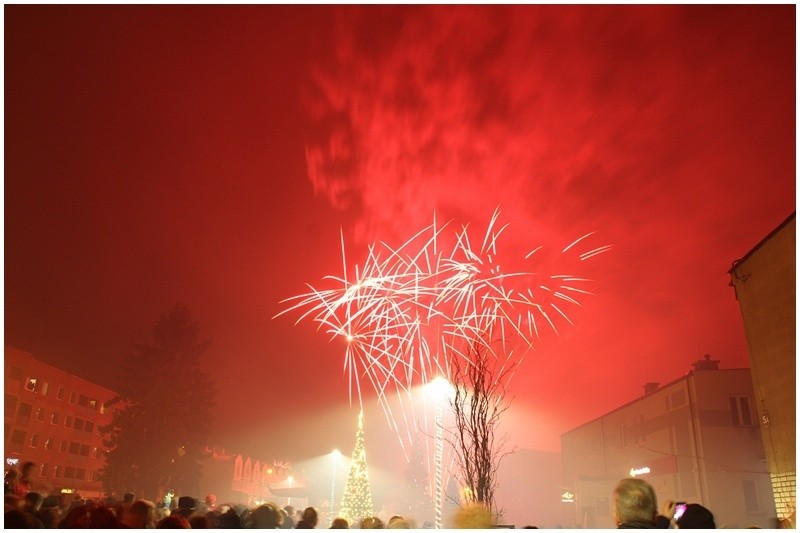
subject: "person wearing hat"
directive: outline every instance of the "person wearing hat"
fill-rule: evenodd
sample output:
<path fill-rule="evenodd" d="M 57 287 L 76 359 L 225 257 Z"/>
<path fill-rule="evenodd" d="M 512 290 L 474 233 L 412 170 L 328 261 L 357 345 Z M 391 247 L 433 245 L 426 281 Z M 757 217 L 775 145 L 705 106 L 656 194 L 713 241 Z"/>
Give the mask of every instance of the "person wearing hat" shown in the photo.
<path fill-rule="evenodd" d="M 178 500 L 178 505 L 176 513 L 188 519 L 195 511 L 197 506 L 197 503 L 195 499 L 189 496 L 181 496 Z"/>

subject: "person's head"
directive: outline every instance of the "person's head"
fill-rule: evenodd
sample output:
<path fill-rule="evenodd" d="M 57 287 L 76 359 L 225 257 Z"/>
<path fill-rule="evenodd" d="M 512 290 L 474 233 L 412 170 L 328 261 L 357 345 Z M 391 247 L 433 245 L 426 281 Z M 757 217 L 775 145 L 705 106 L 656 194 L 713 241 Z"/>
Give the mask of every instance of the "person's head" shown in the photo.
<path fill-rule="evenodd" d="M 377 517 L 374 516 L 365 518 L 361 522 L 361 529 L 383 529 L 383 522 Z"/>
<path fill-rule="evenodd" d="M 216 496 L 213 494 L 208 494 L 205 498 L 205 504 L 210 508 L 211 508 L 215 507 L 216 503 Z"/>
<path fill-rule="evenodd" d="M 405 529 L 408 527 L 405 521 L 402 516 L 396 515 L 391 517 L 386 528 L 391 529 Z"/>
<path fill-rule="evenodd" d="M 680 518 L 675 521 L 679 529 L 716 529 L 713 514 L 706 508 L 699 504 L 691 503 L 686 505 L 686 509 Z"/>
<path fill-rule="evenodd" d="M 193 498 L 189 496 L 183 496 L 178 499 L 177 510 L 178 513 L 188 519 L 196 510 L 197 505 L 197 501 Z"/>
<path fill-rule="evenodd" d="M 133 503 L 135 499 L 135 496 L 133 492 L 128 492 L 123 495 L 123 498 L 122 503 L 126 505 L 129 505 Z"/>
<path fill-rule="evenodd" d="M 28 480 L 33 477 L 36 467 L 35 463 L 29 461 L 29 462 L 24 463 L 22 468 L 21 479 Z"/>
<path fill-rule="evenodd" d="M 156 526 L 157 529 L 190 529 L 189 523 L 185 517 L 180 514 L 172 514 L 164 518 L 159 521 Z"/>
<path fill-rule="evenodd" d="M 302 520 L 308 524 L 313 528 L 317 526 L 318 520 L 318 515 L 316 510 L 312 507 L 308 507 L 303 510 Z"/>
<path fill-rule="evenodd" d="M 16 483 L 20 475 L 19 471 L 14 468 L 12 468 L 7 471 L 6 471 L 4 479 L 6 483 L 12 483 L 10 484 Z"/>
<path fill-rule="evenodd" d="M 31 512 L 37 512 L 40 510 L 44 497 L 40 493 L 31 491 L 25 494 L 24 499 L 25 503 L 24 506 L 26 511 Z"/>
<path fill-rule="evenodd" d="M 155 505 L 151 502 L 144 500 L 135 500 L 125 511 L 123 517 L 123 523 L 130 528 L 137 529 L 147 529 L 152 528 L 155 524 Z"/>
<path fill-rule="evenodd" d="M 330 528 L 333 529 L 349 529 L 349 525 L 346 519 L 339 517 L 338 517 L 333 520 Z"/>
<path fill-rule="evenodd" d="M 196 514 L 189 518 L 189 524 L 191 529 L 212 529 L 212 525 L 211 522 L 207 516 L 203 514 Z"/>
<path fill-rule="evenodd" d="M 636 478 L 627 478 L 619 481 L 614 491 L 614 498 L 613 515 L 617 525 L 628 523 L 654 523 L 657 512 L 656 494 L 652 486 L 644 480 Z"/>
<path fill-rule="evenodd" d="M 256 508 L 252 513 L 251 517 L 253 525 L 253 528 L 264 529 L 273 529 L 279 527 L 282 522 L 282 516 L 274 506 L 269 504 L 263 504 Z"/>
<path fill-rule="evenodd" d="M 219 516 L 218 529 L 241 529 L 241 520 L 239 516 L 232 508 L 223 513 Z"/>

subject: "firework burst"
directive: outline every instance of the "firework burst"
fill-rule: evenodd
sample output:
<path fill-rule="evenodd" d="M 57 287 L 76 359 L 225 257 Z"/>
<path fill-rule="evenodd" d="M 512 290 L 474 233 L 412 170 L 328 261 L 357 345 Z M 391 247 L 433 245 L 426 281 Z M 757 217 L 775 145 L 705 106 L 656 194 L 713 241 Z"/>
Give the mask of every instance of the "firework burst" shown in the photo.
<path fill-rule="evenodd" d="M 328 276 L 322 279 L 335 283 L 335 288 L 322 290 L 309 285 L 310 291 L 284 300 L 288 307 L 277 316 L 299 310 L 303 311 L 296 323 L 308 319 L 333 338 L 343 339 L 345 347 L 344 369 L 347 374 L 351 401 L 355 390 L 360 403 L 362 396 L 362 382 L 366 379 L 376 391 L 389 423 L 402 440 L 410 442 L 414 428 L 403 405 L 411 402 L 411 388 L 426 383 L 438 374 L 447 375 L 447 357 L 452 354 L 467 358 L 465 348 L 477 340 L 483 344 L 502 364 L 517 365 L 546 328 L 558 334 L 559 322 L 572 323 L 567 312 L 570 307 L 580 306 L 580 298 L 592 294 L 587 288 L 591 280 L 572 274 L 544 275 L 535 271 L 533 264 L 541 247 L 533 249 L 522 257 L 525 270 L 504 272 L 498 259 L 498 241 L 508 225 L 498 226 L 499 210 L 495 210 L 479 245 L 471 240 L 467 225 L 448 233 L 451 223 L 437 225 L 436 220 L 395 249 L 383 242 L 369 246 L 366 260 L 349 275 L 342 236 L 343 277 Z M 588 233 L 560 250 L 582 262 L 612 249 L 609 245 L 578 252 L 594 233 Z M 393 414 L 387 396 L 390 392 L 400 403 L 401 422 Z"/>

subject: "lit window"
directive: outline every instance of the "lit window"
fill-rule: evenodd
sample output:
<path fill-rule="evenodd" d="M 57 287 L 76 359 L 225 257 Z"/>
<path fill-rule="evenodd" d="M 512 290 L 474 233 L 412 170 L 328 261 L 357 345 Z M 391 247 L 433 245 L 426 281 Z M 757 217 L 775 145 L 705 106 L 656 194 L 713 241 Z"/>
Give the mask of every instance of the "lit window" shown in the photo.
<path fill-rule="evenodd" d="M 97 400 L 91 399 L 89 402 L 88 406 L 91 408 L 96 410 L 97 406 Z"/>
<path fill-rule="evenodd" d="M 30 391 L 35 392 L 37 388 L 37 379 L 35 378 L 29 378 L 26 383 L 25 386 L 26 390 Z"/>

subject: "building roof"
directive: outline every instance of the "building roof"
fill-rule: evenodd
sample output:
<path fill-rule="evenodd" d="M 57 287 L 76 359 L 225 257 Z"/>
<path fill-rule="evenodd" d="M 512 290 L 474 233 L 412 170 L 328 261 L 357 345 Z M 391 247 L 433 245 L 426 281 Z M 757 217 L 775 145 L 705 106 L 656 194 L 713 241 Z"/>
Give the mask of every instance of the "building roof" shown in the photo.
<path fill-rule="evenodd" d="M 732 262 L 732 266 L 728 273 L 733 274 L 734 270 L 737 268 L 751 256 L 761 247 L 788 224 L 795 219 L 796 212 L 794 212 L 788 217 L 741 258 Z"/>

